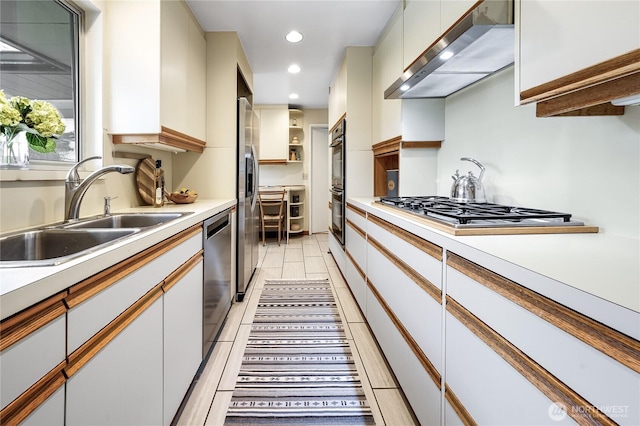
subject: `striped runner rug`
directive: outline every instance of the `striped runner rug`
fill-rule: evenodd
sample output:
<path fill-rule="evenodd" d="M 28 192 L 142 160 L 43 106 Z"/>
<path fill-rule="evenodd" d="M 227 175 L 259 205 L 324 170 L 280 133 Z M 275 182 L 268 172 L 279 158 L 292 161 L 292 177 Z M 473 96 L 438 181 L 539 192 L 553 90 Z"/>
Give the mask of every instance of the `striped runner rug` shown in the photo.
<path fill-rule="evenodd" d="M 235 387 L 225 420 L 226 425 L 242 424 L 247 425 L 365 425 L 374 424 L 373 416 L 365 395 L 344 331 L 328 279 L 316 280 L 266 280 L 257 308 Z"/>

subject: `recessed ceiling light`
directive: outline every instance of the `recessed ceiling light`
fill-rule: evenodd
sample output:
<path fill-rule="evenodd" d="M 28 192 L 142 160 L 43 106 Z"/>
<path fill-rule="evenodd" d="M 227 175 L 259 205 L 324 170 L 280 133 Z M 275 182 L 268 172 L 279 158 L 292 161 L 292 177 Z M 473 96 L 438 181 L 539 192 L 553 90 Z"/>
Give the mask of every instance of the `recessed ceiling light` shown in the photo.
<path fill-rule="evenodd" d="M 300 32 L 296 31 L 292 31 L 286 35 L 286 38 L 289 42 L 294 43 L 300 42 L 303 38 L 303 36 Z"/>
<path fill-rule="evenodd" d="M 293 74 L 298 73 L 302 70 L 300 68 L 297 64 L 293 64 L 288 68 L 288 72 Z"/>
<path fill-rule="evenodd" d="M 290 99 L 298 99 L 299 97 L 300 96 L 296 93 L 291 93 L 289 96 Z"/>

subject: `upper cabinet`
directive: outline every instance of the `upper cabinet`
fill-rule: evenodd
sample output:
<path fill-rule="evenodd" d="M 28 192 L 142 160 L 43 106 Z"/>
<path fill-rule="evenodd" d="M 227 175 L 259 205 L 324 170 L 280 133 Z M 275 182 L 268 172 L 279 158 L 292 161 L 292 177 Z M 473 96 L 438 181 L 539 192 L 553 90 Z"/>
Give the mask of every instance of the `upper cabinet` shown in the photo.
<path fill-rule="evenodd" d="M 267 106 L 257 107 L 255 111 L 259 112 L 260 120 L 260 131 L 259 164 L 286 164 L 288 158 L 289 130 L 289 113 L 287 105 L 273 106 Z"/>
<path fill-rule="evenodd" d="M 302 110 L 296 109 L 289 109 L 289 153 L 288 162 L 302 162 L 304 159 L 304 152 L 303 148 L 304 138 L 304 114 Z"/>
<path fill-rule="evenodd" d="M 372 124 L 372 138 L 375 143 L 393 138 L 401 134 L 401 100 L 393 99 L 384 100 L 384 91 L 403 71 L 402 47 L 403 43 L 403 30 L 402 9 L 399 8 L 387 25 L 375 48 L 373 56 L 373 73 L 372 77 L 373 83 L 372 110 L 373 117 Z M 422 4 L 422 1 L 415 1 L 416 4 Z"/>
<path fill-rule="evenodd" d="M 186 151 L 203 152 L 206 126 L 206 43 L 204 33 L 184 1 L 149 0 L 144 2 L 134 1 L 106 2 L 108 21 L 106 33 L 109 61 L 105 76 L 108 81 L 108 95 L 110 99 L 106 131 L 113 136 L 113 143 L 143 144 L 151 147 L 179 152 Z"/>
<path fill-rule="evenodd" d="M 402 36 L 400 48 L 399 52 L 403 52 L 403 69 L 407 69 L 431 43 L 439 37 L 441 33 L 440 26 L 440 16 L 441 4 L 440 0 L 407 0 L 400 21 Z M 391 80 L 385 85 L 384 90 L 391 85 L 401 74 L 403 70 L 401 70 L 393 75 Z"/>
<path fill-rule="evenodd" d="M 537 116 L 568 115 L 610 115 L 623 113 L 623 107 L 613 107 L 608 101 L 639 93 L 638 86 L 640 79 L 640 1 L 632 0 L 597 2 L 588 0 L 567 1 L 528 0 L 519 2 L 520 29 L 518 35 L 519 54 L 516 58 L 517 63 L 516 92 L 519 96 L 515 103 L 537 102 Z"/>

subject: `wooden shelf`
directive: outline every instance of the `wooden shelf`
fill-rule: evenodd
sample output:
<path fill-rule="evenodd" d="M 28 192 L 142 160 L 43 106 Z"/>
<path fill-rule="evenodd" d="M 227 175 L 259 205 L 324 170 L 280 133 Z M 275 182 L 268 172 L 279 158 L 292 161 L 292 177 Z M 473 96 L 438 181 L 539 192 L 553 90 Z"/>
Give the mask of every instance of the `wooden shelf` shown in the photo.
<path fill-rule="evenodd" d="M 168 128 L 162 125 L 160 134 L 112 134 L 112 140 L 114 144 L 135 144 L 157 149 L 167 150 L 175 152 L 184 152 L 188 151 L 202 153 L 206 144 L 206 142 Z"/>

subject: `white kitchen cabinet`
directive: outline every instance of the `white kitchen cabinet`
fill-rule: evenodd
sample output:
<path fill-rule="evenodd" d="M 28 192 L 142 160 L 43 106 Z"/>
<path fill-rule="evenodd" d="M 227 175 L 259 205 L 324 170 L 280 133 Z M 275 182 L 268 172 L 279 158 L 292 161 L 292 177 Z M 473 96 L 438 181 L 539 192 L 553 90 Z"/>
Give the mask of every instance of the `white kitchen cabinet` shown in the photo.
<path fill-rule="evenodd" d="M 403 16 L 403 69 L 408 68 L 442 33 L 440 24 L 441 16 L 440 17 L 441 4 L 441 0 L 406 0 Z M 401 73 L 397 73 L 394 78 L 386 87 L 400 77 Z"/>
<path fill-rule="evenodd" d="M 304 111 L 297 109 L 289 109 L 289 153 L 288 162 L 304 162 Z"/>
<path fill-rule="evenodd" d="M 542 423 L 549 418 L 549 408 L 553 402 L 574 400 L 575 405 L 568 408 L 569 414 L 596 413 L 595 406 L 619 424 L 635 425 L 640 422 L 637 405 L 640 400 L 640 365 L 637 358 L 639 342 L 481 267 L 449 252 L 447 269 L 446 380 L 478 424 L 487 424 L 503 421 L 510 424 L 519 424 L 523 422 Z M 510 407 L 499 414 L 486 409 L 498 404 Z M 546 381 L 552 385 L 535 385 Z M 622 308 L 611 306 L 613 310 Z"/>
<path fill-rule="evenodd" d="M 440 0 L 440 34 L 444 34 L 450 27 L 470 10 L 478 2 L 475 0 Z M 485 0 L 485 2 L 489 3 L 493 0 Z M 434 39 L 429 45 L 436 40 Z"/>
<path fill-rule="evenodd" d="M 260 134 L 259 159 L 260 164 L 284 164 L 288 161 L 289 131 L 289 112 L 286 105 L 277 107 L 258 107 L 260 118 Z"/>
<path fill-rule="evenodd" d="M 113 276 L 121 276 L 123 268 L 127 274 L 101 291 L 87 297 L 87 292 L 93 292 L 96 287 L 105 283 L 105 277 L 110 274 L 103 274 L 89 279 L 70 288 L 70 295 L 67 299 L 70 308 L 67 314 L 67 350 L 69 355 L 152 288 L 160 283 L 173 271 L 202 249 L 202 233 L 196 233 L 189 238 L 171 250 L 165 252 L 145 263 L 137 263 L 129 268 L 124 264 L 118 266 L 118 275 Z"/>
<path fill-rule="evenodd" d="M 132 143 L 179 151 L 185 150 L 203 152 L 205 143 L 206 85 L 206 45 L 205 36 L 197 21 L 184 1 L 149 0 L 144 2 L 132 1 L 110 2 L 106 3 L 108 20 L 106 39 L 110 60 L 106 74 L 108 81 L 110 104 L 107 123 L 107 132 L 113 136 L 113 143 Z"/>
<path fill-rule="evenodd" d="M 347 203 L 346 211 L 345 238 L 345 250 L 347 258 L 345 279 L 350 288 L 352 293 L 362 312 L 366 315 L 366 295 L 367 291 L 366 276 L 367 265 L 366 214 L 360 209 Z"/>
<path fill-rule="evenodd" d="M 65 425 L 65 387 L 63 386 L 57 390 L 31 413 L 21 424 L 21 426 L 61 426 Z"/>
<path fill-rule="evenodd" d="M 67 426 L 102 425 L 162 425 L 163 401 L 163 313 L 162 301 L 158 298 L 66 381 L 66 422 Z"/>
<path fill-rule="evenodd" d="M 640 1 L 613 0 L 604 2 L 584 0 L 563 1 L 527 0 L 519 3 L 519 14 L 520 30 L 516 37 L 520 53 L 516 58 L 519 72 L 516 76 L 516 90 L 517 94 L 629 52 L 640 47 Z"/>
<path fill-rule="evenodd" d="M 288 186 L 286 192 L 288 213 L 286 217 L 287 235 L 287 242 L 292 234 L 300 234 L 304 232 L 306 211 L 305 207 L 306 189 L 303 185 Z"/>
<path fill-rule="evenodd" d="M 164 390 L 163 409 L 163 425 L 170 425 L 197 371 L 202 360 L 203 300 L 203 262 L 200 256 L 194 263 L 178 273 L 167 278 L 163 287 L 165 293 L 163 297 L 163 331 L 164 335 L 163 344 L 163 386 Z"/>
<path fill-rule="evenodd" d="M 425 368 L 421 360 L 407 343 L 405 336 L 398 328 L 379 299 L 372 291 L 368 291 L 366 304 L 367 308 L 367 321 L 372 331 L 396 377 L 420 424 L 427 425 L 440 425 L 441 411 L 440 407 L 441 401 L 440 384 L 435 382 Z"/>
<path fill-rule="evenodd" d="M 62 301 L 65 293 L 59 293 L 2 321 L 2 339 L 0 343 L 0 397 L 3 423 L 24 418 L 32 414 L 34 398 L 52 394 L 65 386 L 61 368 L 65 358 L 65 308 Z M 58 398 L 53 398 L 49 403 L 49 408 L 42 411 L 56 410 Z M 10 402 L 13 408 L 5 410 Z M 52 424 L 55 423 L 56 416 L 52 416 Z"/>
<path fill-rule="evenodd" d="M 384 99 L 384 92 L 403 72 L 402 56 L 403 48 L 402 17 L 401 6 L 392 17 L 380 38 L 373 54 L 373 69 L 372 76 L 373 84 L 372 107 L 372 141 L 376 143 L 393 138 L 401 134 L 401 99 Z M 423 3 L 419 1 L 415 3 Z"/>

